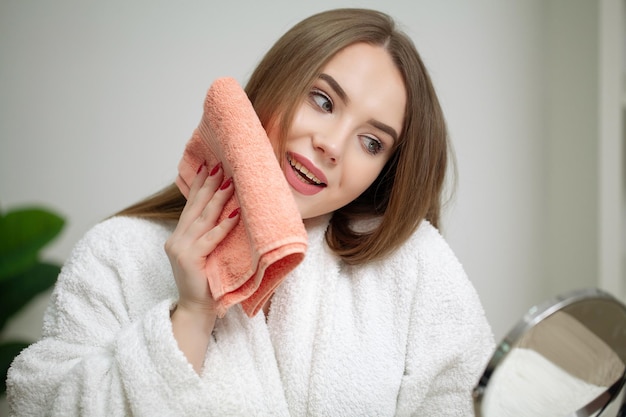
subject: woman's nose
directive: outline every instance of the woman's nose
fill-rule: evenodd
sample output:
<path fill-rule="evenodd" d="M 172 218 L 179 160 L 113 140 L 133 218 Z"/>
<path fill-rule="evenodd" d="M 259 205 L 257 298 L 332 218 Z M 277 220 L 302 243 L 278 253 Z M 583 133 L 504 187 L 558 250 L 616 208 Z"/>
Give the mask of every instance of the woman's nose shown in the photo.
<path fill-rule="evenodd" d="M 317 151 L 321 152 L 330 163 L 335 164 L 339 163 L 343 153 L 347 135 L 343 134 L 338 131 L 328 134 L 320 133 L 313 135 L 313 145 L 316 150 Z"/>

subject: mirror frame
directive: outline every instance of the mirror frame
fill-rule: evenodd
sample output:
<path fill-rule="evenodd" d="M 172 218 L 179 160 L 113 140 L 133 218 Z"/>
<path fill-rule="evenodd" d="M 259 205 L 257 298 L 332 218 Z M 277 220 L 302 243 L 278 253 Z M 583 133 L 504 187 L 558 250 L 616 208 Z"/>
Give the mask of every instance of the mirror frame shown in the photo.
<path fill-rule="evenodd" d="M 487 365 L 480 379 L 472 392 L 475 413 L 476 417 L 482 416 L 482 401 L 489 382 L 495 370 L 504 360 L 522 337 L 531 329 L 548 317 L 566 307 L 582 301 L 593 299 L 600 299 L 617 304 L 626 314 L 626 306 L 612 295 L 597 288 L 577 290 L 557 296 L 542 303 L 531 307 L 523 317 L 503 339 L 498 345 Z M 602 410 L 616 398 L 618 397 L 626 381 L 626 371 L 620 379 L 594 400 L 572 415 L 578 417 L 589 417 Z M 621 408 L 626 416 L 626 394 Z"/>

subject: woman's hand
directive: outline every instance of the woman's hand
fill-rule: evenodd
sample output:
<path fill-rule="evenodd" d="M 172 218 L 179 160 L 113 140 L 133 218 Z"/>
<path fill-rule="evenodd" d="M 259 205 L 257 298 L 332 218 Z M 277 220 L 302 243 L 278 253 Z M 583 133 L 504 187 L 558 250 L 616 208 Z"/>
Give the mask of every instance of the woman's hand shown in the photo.
<path fill-rule="evenodd" d="M 238 209 L 229 214 L 228 218 L 218 223 L 219 217 L 223 210 L 225 204 L 233 194 L 234 188 L 231 179 L 224 179 L 223 171 L 219 164 L 209 172 L 206 166 L 201 166 L 191 186 L 186 205 L 182 212 L 176 228 L 165 244 L 165 249 L 171 264 L 179 294 L 177 305 L 171 316 L 174 335 L 178 342 L 180 349 L 184 352 L 196 371 L 200 372 L 206 349 L 212 332 L 216 317 L 214 302 L 205 273 L 206 258 L 236 225 L 239 219 Z"/>

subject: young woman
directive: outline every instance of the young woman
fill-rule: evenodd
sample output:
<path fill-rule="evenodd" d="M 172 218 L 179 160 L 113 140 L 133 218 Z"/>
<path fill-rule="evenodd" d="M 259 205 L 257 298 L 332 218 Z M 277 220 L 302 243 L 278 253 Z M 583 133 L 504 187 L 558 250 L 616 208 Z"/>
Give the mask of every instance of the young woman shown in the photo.
<path fill-rule="evenodd" d="M 201 167 L 185 200 L 175 185 L 97 225 L 79 242 L 62 271 L 44 321 L 44 338 L 24 351 L 14 362 L 8 376 L 8 400 L 14 415 L 166 416 L 365 415 L 471 416 L 471 391 L 493 349 L 492 336 L 477 295 L 461 266 L 437 230 L 448 158 L 448 145 L 444 119 L 428 75 L 410 39 L 396 29 L 388 15 L 369 10 L 343 9 L 320 13 L 302 21 L 285 34 L 264 57 L 245 88 L 274 147 L 306 227 L 310 246 L 304 261 L 286 278 L 260 313 L 249 319 L 238 305 L 229 309 L 225 317 L 217 320 L 204 269 L 205 259 L 240 220 L 237 209 L 221 222 L 216 221 L 236 187 L 218 166 Z"/>

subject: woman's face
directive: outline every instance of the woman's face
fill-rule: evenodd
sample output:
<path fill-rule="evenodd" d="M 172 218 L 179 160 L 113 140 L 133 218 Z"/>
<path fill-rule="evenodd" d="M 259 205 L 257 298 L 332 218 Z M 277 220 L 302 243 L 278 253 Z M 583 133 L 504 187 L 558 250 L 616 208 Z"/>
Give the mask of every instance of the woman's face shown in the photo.
<path fill-rule="evenodd" d="M 401 133 L 406 101 L 405 87 L 401 74 L 392 61 L 387 51 L 381 47 L 358 42 L 338 52 L 323 68 L 321 76 L 317 79 L 308 95 L 298 108 L 286 138 L 283 166 L 285 175 L 303 219 L 310 218 L 329 213 L 353 201 L 373 183 L 390 157 L 393 146 Z M 278 130 L 275 124 L 267 132 L 275 147 L 278 141 Z"/>

